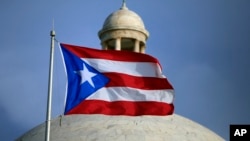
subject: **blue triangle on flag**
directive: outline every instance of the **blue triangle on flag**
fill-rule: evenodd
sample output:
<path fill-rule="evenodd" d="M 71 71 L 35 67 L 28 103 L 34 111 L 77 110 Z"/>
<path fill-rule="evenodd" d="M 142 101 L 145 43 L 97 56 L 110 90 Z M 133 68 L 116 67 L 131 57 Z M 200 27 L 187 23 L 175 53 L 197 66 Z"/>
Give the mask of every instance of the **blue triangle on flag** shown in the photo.
<path fill-rule="evenodd" d="M 66 104 L 65 109 L 65 113 L 66 113 L 79 104 L 88 97 L 95 92 L 106 85 L 109 81 L 109 78 L 108 78 L 104 75 L 88 64 L 72 53 L 66 49 L 62 47 L 62 51 L 64 58 L 67 72 L 68 86 Z"/>

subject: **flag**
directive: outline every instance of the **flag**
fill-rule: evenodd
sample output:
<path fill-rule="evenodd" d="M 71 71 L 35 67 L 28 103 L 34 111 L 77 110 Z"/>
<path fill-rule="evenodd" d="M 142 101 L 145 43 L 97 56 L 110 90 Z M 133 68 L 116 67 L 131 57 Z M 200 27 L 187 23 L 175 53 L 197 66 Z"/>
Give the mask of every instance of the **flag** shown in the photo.
<path fill-rule="evenodd" d="M 163 75 L 161 67 L 157 59 L 146 54 L 125 51 L 105 50 L 101 50 L 66 44 L 60 44 L 63 57 L 66 69 L 68 82 L 65 110 L 65 114 L 94 114 L 117 115 L 128 115 L 132 116 L 147 115 L 171 115 L 174 110 L 173 100 L 174 98 L 174 93 L 172 85 L 168 82 L 167 78 Z"/>

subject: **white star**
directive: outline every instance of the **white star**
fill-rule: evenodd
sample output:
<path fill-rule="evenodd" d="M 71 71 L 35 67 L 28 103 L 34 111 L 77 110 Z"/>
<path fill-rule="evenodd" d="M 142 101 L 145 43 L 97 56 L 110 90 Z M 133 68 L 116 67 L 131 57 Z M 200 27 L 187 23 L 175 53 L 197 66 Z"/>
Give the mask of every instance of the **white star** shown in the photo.
<path fill-rule="evenodd" d="M 93 77 L 98 74 L 94 73 L 93 73 L 89 71 L 87 67 L 86 67 L 84 63 L 83 64 L 83 70 L 76 71 L 74 72 L 81 76 L 81 81 L 80 85 L 87 81 L 93 88 L 95 87 L 93 81 L 92 82 L 92 77 Z"/>

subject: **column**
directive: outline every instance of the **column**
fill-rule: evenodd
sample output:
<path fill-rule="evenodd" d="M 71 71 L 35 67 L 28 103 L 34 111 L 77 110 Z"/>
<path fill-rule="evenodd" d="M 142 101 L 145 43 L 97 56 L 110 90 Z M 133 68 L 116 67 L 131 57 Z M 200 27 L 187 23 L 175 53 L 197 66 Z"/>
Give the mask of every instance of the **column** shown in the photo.
<path fill-rule="evenodd" d="M 135 40 L 134 48 L 134 52 L 140 52 L 140 41 L 139 40 Z"/>
<path fill-rule="evenodd" d="M 144 44 L 142 47 L 141 45 L 140 52 L 141 53 L 145 53 L 145 50 L 146 46 Z"/>
<path fill-rule="evenodd" d="M 117 38 L 116 40 L 115 49 L 116 50 L 121 50 L 121 38 Z"/>
<path fill-rule="evenodd" d="M 102 42 L 101 45 L 102 43 L 102 49 L 104 50 L 108 50 L 108 47 L 106 42 Z"/>

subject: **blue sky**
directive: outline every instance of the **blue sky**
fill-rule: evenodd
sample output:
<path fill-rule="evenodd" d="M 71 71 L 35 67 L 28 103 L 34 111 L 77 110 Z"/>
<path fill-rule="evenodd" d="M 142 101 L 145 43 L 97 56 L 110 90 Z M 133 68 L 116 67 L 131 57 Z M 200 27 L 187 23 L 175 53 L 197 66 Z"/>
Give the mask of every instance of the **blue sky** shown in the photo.
<path fill-rule="evenodd" d="M 193 120 L 210 129 L 227 140 L 229 139 L 229 124 L 250 124 L 250 91 L 249 87 L 250 77 L 250 0 L 160 0 L 156 1 L 150 0 L 145 1 L 135 0 L 127 0 L 127 7 L 141 16 L 147 29 L 151 34 L 147 42 L 146 53 L 154 56 L 159 59 L 163 67 L 163 71 L 176 90 L 175 113 Z M 6 141 L 15 139 L 32 128 L 44 122 L 46 117 L 46 101 L 47 97 L 50 41 L 49 33 L 52 27 L 52 18 L 55 22 L 56 37 L 58 41 L 78 45 L 100 48 L 100 42 L 97 35 L 106 17 L 112 12 L 120 8 L 122 0 L 97 1 L 93 0 L 76 0 L 72 1 L 64 0 L 43 1 L 25 0 L 0 0 L 0 43 L 0 113 L 0 138 Z M 66 81 L 62 60 L 58 47 L 55 51 L 54 85 L 52 111 L 52 116 L 56 117 L 63 113 Z"/>

